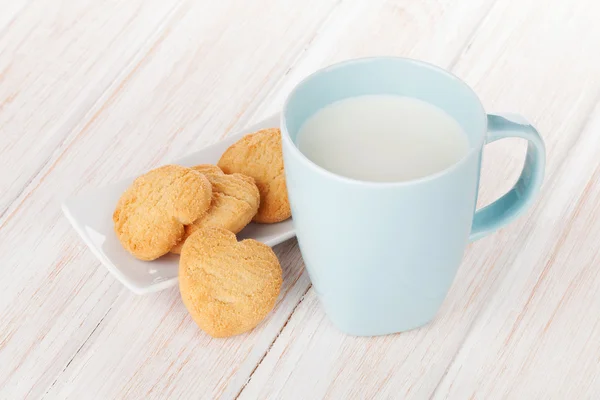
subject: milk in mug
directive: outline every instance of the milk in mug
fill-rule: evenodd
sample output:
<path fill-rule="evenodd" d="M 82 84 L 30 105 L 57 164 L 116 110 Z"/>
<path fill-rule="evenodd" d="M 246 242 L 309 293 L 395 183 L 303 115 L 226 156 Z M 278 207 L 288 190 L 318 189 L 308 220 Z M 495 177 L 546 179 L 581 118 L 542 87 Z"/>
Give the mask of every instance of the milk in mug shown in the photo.
<path fill-rule="evenodd" d="M 316 164 L 333 173 L 356 180 L 380 182 L 398 182 L 422 178 L 444 170 L 461 160 L 469 150 L 469 143 L 466 135 L 457 121 L 440 108 L 415 98 L 392 95 L 364 95 L 341 100 L 328 105 L 318 111 L 301 126 L 297 138 L 297 146 L 304 155 Z"/>

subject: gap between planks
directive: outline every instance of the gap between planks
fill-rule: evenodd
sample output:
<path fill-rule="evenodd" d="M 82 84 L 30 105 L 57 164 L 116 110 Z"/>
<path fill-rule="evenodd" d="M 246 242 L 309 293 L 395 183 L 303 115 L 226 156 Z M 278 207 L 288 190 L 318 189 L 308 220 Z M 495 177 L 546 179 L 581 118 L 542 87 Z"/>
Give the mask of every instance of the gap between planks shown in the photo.
<path fill-rule="evenodd" d="M 310 290 L 313 284 L 309 283 L 306 289 L 295 306 L 294 306 L 292 310 L 288 316 L 284 324 L 280 327 L 279 331 L 275 336 L 268 347 L 265 351 L 262 356 L 258 362 L 252 370 L 245 382 L 241 387 L 237 394 L 235 395 L 234 399 L 237 400 L 241 395 L 244 390 L 255 372 L 260 366 L 267 355 L 271 350 L 273 346 L 278 339 L 281 334 L 284 330 L 294 314 L 296 310 L 302 303 L 309 290 Z M 306 270 L 303 272 L 306 274 Z"/>
<path fill-rule="evenodd" d="M 560 174 L 557 173 L 567 161 L 570 155 L 580 140 L 583 133 L 592 120 L 593 112 L 600 103 L 600 90 L 598 90 L 594 100 L 588 108 L 584 117 L 576 130 L 576 134 L 574 138 L 569 144 L 568 149 L 561 156 L 555 167 L 556 172 L 551 175 L 543 183 L 544 186 L 552 185 L 556 180 L 560 178 Z M 457 355 L 460 353 L 471 332 L 483 315 L 485 310 L 485 305 L 477 312 L 468 327 L 465 334 L 456 350 L 452 359 L 448 364 L 438 383 L 433 390 L 430 399 L 434 399 L 440 387 L 454 363 Z M 495 295 L 502 283 L 501 280 L 495 282 L 482 300 L 482 304 L 488 304 L 487 300 Z M 538 282 L 544 278 L 541 275 Z M 515 250 L 515 255 L 519 252 Z M 520 245 L 523 245 L 523 240 Z M 537 213 L 537 208 L 535 212 Z"/>
<path fill-rule="evenodd" d="M 86 339 L 82 343 L 79 348 L 78 348 L 62 370 L 56 377 L 52 383 L 41 397 L 43 400 L 52 389 L 58 381 L 60 377 L 68 368 L 79 353 L 86 345 L 91 338 L 100 326 L 106 317 L 112 309 L 115 302 L 113 302 L 94 328 Z M 119 295 L 115 298 L 118 299 Z"/>
<path fill-rule="evenodd" d="M 123 87 L 153 52 L 167 36 L 175 22 L 182 19 L 190 5 L 188 0 L 180 0 L 158 25 L 154 34 L 145 41 L 140 50 L 136 52 L 120 73 L 109 83 L 87 110 L 83 110 L 81 120 L 86 122 L 81 129 L 76 123 L 74 129 L 60 141 L 52 155 L 46 159 L 25 183 L 20 191 L 8 202 L 8 206 L 0 214 L 0 230 L 4 227 L 27 198 L 32 195 L 42 182 L 51 172 L 54 166 L 69 149 L 72 144 L 78 140 L 86 129 L 112 100 L 121 87 Z M 279 79 L 274 79 L 265 92 L 258 95 L 260 100 L 251 102 L 249 106 L 239 114 L 239 118 L 231 123 L 222 138 L 235 129 L 240 129 L 247 125 L 256 112 L 285 77 L 310 46 L 321 30 L 344 0 L 338 0 L 331 9 L 323 18 L 307 42 L 292 59 L 291 67 L 286 70 Z M 64 130 L 66 123 L 56 128 L 56 130 Z"/>
<path fill-rule="evenodd" d="M 40 169 L 38 173 L 32 178 L 11 204 L 20 198 L 30 187 L 36 180 L 40 174 L 46 172 L 46 174 L 39 179 L 37 183 L 41 182 L 51 171 L 53 167 L 46 168 L 49 163 L 53 164 L 60 159 L 61 155 L 69 149 L 69 145 L 77 139 L 77 135 L 82 132 L 78 132 L 72 140 L 72 135 L 69 136 L 62 141 L 57 148 L 60 154 L 55 157 L 51 157 Z M 457 56 L 452 62 L 449 69 L 452 69 L 463 53 L 469 49 L 470 43 L 473 36 L 481 25 L 489 12 L 489 8 L 485 15 L 484 15 L 475 29 L 469 37 L 469 40 L 464 44 L 463 50 L 457 53 Z M 263 97 L 261 102 L 252 102 L 257 105 L 251 109 L 247 108 L 248 112 L 244 113 L 242 118 L 237 121 L 241 124 L 246 120 L 250 118 L 252 114 L 257 110 L 264 99 L 269 97 L 267 96 L 275 91 L 274 89 L 268 91 Z M 285 327 L 298 306 L 301 302 L 300 300 L 294 308 L 292 312 L 271 344 L 268 349 L 263 356 L 260 361 L 252 372 L 248 379 L 249 381 L 256 370 L 266 355 Z M 301 59 L 308 49 L 305 47 L 299 51 L 297 58 L 293 62 L 291 67 L 284 73 L 280 81 L 283 81 L 289 72 L 293 70 L 296 61 Z M 103 94 L 94 104 L 91 110 L 98 109 L 97 105 L 101 103 L 105 98 L 104 94 L 108 93 L 113 89 L 114 85 L 110 85 L 103 93 Z M 108 312 L 103 316 L 99 323 L 86 340 L 82 346 L 86 343 L 102 322 L 108 313 L 112 309 L 112 305 L 111 305 Z M 572 148 L 579 139 L 579 137 L 581 134 L 582 130 L 578 130 L 578 134 L 570 145 L 569 149 L 567 153 L 571 152 Z M 564 156 L 557 164 L 557 169 L 560 169 L 565 160 L 566 156 Z M 128 77 L 128 73 L 126 73 L 118 76 L 118 78 L 113 82 L 121 81 L 123 75 L 125 75 L 125 82 Z M 24 194 L 26 199 L 30 194 L 34 192 L 37 187 L 35 184 L 35 188 L 31 189 L 29 194 Z M 316 29 L 317 34 L 312 37 L 308 44 L 309 47 L 312 43 L 313 39 L 318 35 L 318 29 Z M 589 118 L 589 112 L 586 120 L 583 121 L 582 126 L 586 125 Z M 6 221 L 2 222 L 3 216 L 0 216 L 0 224 L 4 225 Z M 554 175 L 551 180 L 547 181 L 546 184 L 548 184 L 555 179 Z M 479 316 L 481 312 L 479 312 L 475 318 L 473 322 L 475 322 Z M 467 336 L 470 331 L 472 323 L 467 330 Z M 245 387 L 245 384 L 240 391 L 240 394 Z M 309 284 L 307 291 L 306 290 L 305 295 L 310 288 Z M 324 19 L 329 21 L 329 16 Z M 140 63 L 144 61 L 144 56 L 140 62 Z M 278 82 L 273 85 L 275 86 L 280 82 Z M 494 290 L 490 290 L 490 293 L 495 291 Z M 460 345 L 457 351 L 460 351 Z M 133 72 L 135 72 L 135 68 L 133 68 Z M 125 71 L 126 71 L 130 68 L 126 68 Z M 137 54 L 133 57 L 136 58 Z M 66 149 L 65 144 L 67 144 Z M 453 364 L 451 362 L 449 365 Z M 128 67 L 131 65 L 130 63 Z M 465 334 L 465 338 L 467 337 Z"/>
<path fill-rule="evenodd" d="M 481 27 L 491 12 L 495 2 L 491 2 L 478 22 L 467 37 L 464 43 L 445 69 L 452 72 L 460 59 L 470 48 L 474 38 Z M 287 325 L 311 288 L 313 283 L 309 283 L 307 288 L 281 328 L 257 364 L 252 370 L 246 381 L 235 396 L 236 400 L 240 397 L 256 371 L 260 366 Z M 467 329 L 466 333 L 448 365 L 440 380 L 434 389 L 430 398 L 434 396 L 437 389 L 446 375 L 467 338 L 472 328 L 480 313 L 479 312 Z M 301 52 L 294 62 L 281 78 L 279 83 L 284 82 L 289 73 L 293 71 L 296 66 L 309 51 L 307 47 L 304 51 Z M 569 151 L 570 151 L 581 134 L 582 129 L 587 124 L 587 118 L 583 124 L 578 136 L 570 146 Z M 313 40 L 317 37 L 320 29 L 319 27 L 308 44 L 312 44 Z M 279 92 L 280 88 L 273 88 L 266 96 Z M 566 156 L 560 161 L 559 166 L 565 161 Z M 336 4 L 335 9 L 340 5 L 341 1 Z M 590 114 L 592 110 L 595 107 L 590 107 Z M 333 16 L 331 15 L 325 20 L 328 20 Z M 255 110 L 259 109 L 258 105 Z"/>
<path fill-rule="evenodd" d="M 593 100 L 584 112 L 585 117 L 581 119 L 571 139 L 568 143 L 568 148 L 560 156 L 555 165 L 554 172 L 544 183 L 545 186 L 551 186 L 559 177 L 556 171 L 560 171 L 575 147 L 581 139 L 582 134 L 590 122 L 593 110 L 600 102 L 600 90 L 597 90 Z M 473 328 L 482 316 L 485 306 L 476 313 L 476 315 L 469 325 L 464 336 L 458 346 L 439 381 L 435 387 L 430 397 L 431 399 L 435 396 L 440 385 L 445 378 L 456 357 L 460 352 L 465 342 Z M 460 60 L 462 55 L 468 52 L 474 37 L 479 29 L 485 22 L 493 8 L 494 2 L 492 2 L 469 36 L 467 40 L 461 49 L 446 68 L 451 71 Z M 496 294 L 502 280 L 494 282 L 485 296 L 483 302 Z M 265 358 L 264 356 L 254 370 L 253 370 L 249 380 Z M 246 386 L 245 384 L 236 398 L 240 396 Z M 298 305 L 293 310 L 295 313 Z M 279 338 L 281 331 L 275 340 Z M 270 351 L 274 344 L 269 347 Z M 292 72 L 293 66 L 290 70 Z"/>
<path fill-rule="evenodd" d="M 110 103 L 112 96 L 136 71 L 168 33 L 172 22 L 179 20 L 184 16 L 184 5 L 189 5 L 188 0 L 180 0 L 170 12 L 166 14 L 153 33 L 145 40 L 140 49 L 136 51 L 120 73 L 102 89 L 98 96 L 87 109 L 81 111 L 80 121 L 88 120 L 85 126 L 79 130 L 77 121 L 72 125 L 71 132 L 62 139 L 48 158 L 44 160 L 23 186 L 9 202 L 7 206 L 0 214 L 0 230 L 4 227 L 27 198 L 32 195 L 42 182 L 51 172 L 54 166 L 94 119 L 102 110 L 105 105 Z M 65 122 L 54 129 L 57 131 L 68 129 L 69 121 L 65 121 Z"/>
<path fill-rule="evenodd" d="M 106 106 L 111 104 L 116 94 L 145 62 L 168 35 L 172 28 L 173 24 L 182 19 L 190 6 L 188 0 L 182 0 L 167 14 L 157 28 L 154 34 L 150 35 L 141 48 L 136 52 L 120 74 L 104 89 L 88 110 L 84 112 L 81 123 L 68 135 L 61 141 L 50 158 L 45 161 L 11 202 L 4 212 L 0 214 L 0 230 L 4 227 L 25 200 L 31 196 L 43 181 L 52 171 L 54 166 L 85 131 Z M 257 95 L 261 97 L 256 101 L 250 102 L 248 107 L 242 112 L 237 120 L 229 126 L 228 134 L 234 128 L 241 128 L 245 126 L 289 72 L 296 64 L 318 36 L 323 26 L 328 22 L 339 6 L 345 0 L 339 0 L 333 6 L 323 17 L 305 45 L 300 47 L 297 53 L 292 59 L 291 66 L 283 72 L 280 78 L 274 79 L 265 92 Z M 79 353 L 90 341 L 112 310 L 120 297 L 118 294 L 110 304 L 107 310 L 87 337 L 69 359 L 65 366 L 46 390 L 42 398 L 46 397 Z M 310 283 L 297 303 L 254 368 L 237 394 L 236 398 L 240 395 L 247 383 L 285 327 L 311 287 Z M 115 280 L 112 286 L 121 284 Z M 112 279 L 112 275 L 107 276 Z"/>

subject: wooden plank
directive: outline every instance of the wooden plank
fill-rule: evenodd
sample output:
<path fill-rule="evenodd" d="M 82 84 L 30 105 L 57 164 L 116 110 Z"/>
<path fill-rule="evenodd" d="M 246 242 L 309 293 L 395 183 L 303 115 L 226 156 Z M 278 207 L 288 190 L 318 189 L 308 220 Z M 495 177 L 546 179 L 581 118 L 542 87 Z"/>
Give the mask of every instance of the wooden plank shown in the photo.
<path fill-rule="evenodd" d="M 0 38 L 6 30 L 16 19 L 19 14 L 26 8 L 31 1 L 29 0 L 21 0 L 17 1 L 11 0 L 2 0 L 0 3 L 0 10 L 2 10 L 2 13 L 0 13 Z"/>
<path fill-rule="evenodd" d="M 591 399 L 600 397 L 600 364 L 600 320 L 598 314 L 600 307 L 600 217 L 600 138 L 597 133 L 600 128 L 600 105 L 598 105 L 579 142 L 573 147 L 548 193 L 546 204 L 540 211 L 534 232 L 528 236 L 524 248 L 507 268 L 506 275 L 474 323 L 457 356 L 436 392 L 436 398 L 556 398 Z"/>
<path fill-rule="evenodd" d="M 0 99 L 0 183 L 0 216 L 51 159 L 55 150 L 113 81 L 134 61 L 139 51 L 146 53 L 150 36 L 159 32 L 161 23 L 176 10 L 181 0 L 160 1 L 156 0 L 145 1 L 137 0 L 78 1 L 70 0 L 59 3 L 35 0 L 28 5 L 23 1 L 10 2 L 7 13 L 0 11 Z M 4 18 L 7 23 L 3 29 Z"/>
<path fill-rule="evenodd" d="M 268 320 L 246 335 L 227 339 L 212 339 L 197 328 L 181 302 L 178 289 L 174 288 L 155 295 L 142 297 L 123 292 L 112 306 L 111 310 L 47 395 L 52 398 L 81 397 L 92 391 L 97 398 L 231 398 L 235 397 L 269 347 L 292 312 L 296 303 L 287 299 L 300 299 L 304 293 L 300 291 L 308 284 L 308 279 L 297 266 L 301 262 L 295 241 L 289 241 L 275 248 L 276 254 L 283 261 L 284 279 L 282 295 Z"/>
<path fill-rule="evenodd" d="M 181 347 L 176 338 L 163 345 L 168 355 L 163 362 L 169 364 L 168 371 L 175 371 L 168 380 L 162 370 L 139 363 L 159 351 L 154 337 L 172 334 L 173 325 L 161 323 L 168 310 L 159 311 L 156 318 L 149 322 L 147 316 L 140 312 L 138 317 L 133 319 L 131 309 L 138 306 L 129 303 L 125 306 L 114 306 L 116 317 L 110 312 L 95 333 L 93 339 L 78 354 L 49 394 L 60 396 L 70 394 L 77 395 L 80 390 L 87 390 L 91 387 L 102 397 L 122 396 L 132 390 L 152 396 L 167 393 L 173 397 L 186 397 L 201 390 L 208 397 L 222 395 L 225 399 L 235 396 L 245 382 L 308 286 L 308 282 L 302 274 L 301 263 L 296 248 L 289 255 L 280 257 L 286 270 L 286 289 L 290 292 L 267 323 L 256 344 L 252 344 L 254 336 L 231 339 L 232 343 L 224 347 L 220 341 L 208 341 L 202 336 L 201 350 Z M 98 353 L 108 356 L 108 349 L 117 348 L 128 349 L 133 346 L 128 331 L 142 322 L 149 334 L 141 340 L 143 348 L 148 348 L 146 353 L 128 352 L 117 368 L 105 369 L 101 365 L 113 365 Z M 335 30 L 337 15 L 344 19 L 348 10 L 358 16 L 355 7 L 360 11 L 369 10 L 375 4 L 357 3 L 342 3 L 339 7 L 323 25 L 323 31 Z M 285 67 L 268 85 L 259 87 L 257 97 L 276 92 L 271 90 L 286 70 Z M 247 101 L 248 107 L 239 114 L 241 121 L 254 114 L 254 107 Z M 227 365 L 226 369 L 219 370 L 209 363 L 212 359 L 219 367 Z M 308 40 L 314 43 L 319 41 L 312 33 Z M 202 144 L 206 137 L 200 137 L 194 144 Z M 170 300 L 177 303 L 175 291 Z M 180 109 L 186 106 L 182 104 L 172 109 Z M 198 124 L 194 129 L 206 128 Z M 244 122 L 234 121 L 235 126 Z M 386 13 L 385 6 L 380 12 Z M 211 346 L 219 346 L 217 351 Z M 118 352 L 114 357 L 123 355 Z M 467 31 L 464 40 L 469 36 Z M 477 21 L 473 20 L 473 28 Z M 374 17 L 372 23 L 377 23 Z"/>
<path fill-rule="evenodd" d="M 414 58 L 433 63 L 448 68 L 454 65 L 461 49 L 466 46 L 476 28 L 495 0 L 477 0 L 468 4 L 454 0 L 442 0 L 416 3 L 409 0 L 379 0 L 375 1 L 353 1 L 341 3 L 334 20 L 328 21 L 306 51 L 289 69 L 279 84 L 252 117 L 252 123 L 280 110 L 286 97 L 298 82 L 311 73 L 330 64 L 353 58 L 387 55 Z"/>
<path fill-rule="evenodd" d="M 176 290 L 143 297 L 133 296 L 111 277 L 79 240 L 60 211 L 60 200 L 87 187 L 103 185 L 143 171 L 219 139 L 244 118 L 247 107 L 260 100 L 312 38 L 313 33 L 336 5 L 334 0 L 285 3 L 264 1 L 250 3 L 234 1 L 184 3 L 164 24 L 155 40 L 127 71 L 110 86 L 52 156 L 50 160 L 0 222 L 0 297 L 0 398 L 47 397 L 78 397 L 121 398 L 127 393 L 144 393 L 159 398 L 174 389 L 173 396 L 195 397 L 202 393 L 237 392 L 286 320 L 297 300 L 279 305 L 275 314 L 254 333 L 226 341 L 209 339 L 194 327 L 180 304 Z M 278 248 L 286 271 L 285 299 L 299 299 L 308 283 L 301 276 L 299 255 L 293 241 Z"/>
<path fill-rule="evenodd" d="M 522 1 L 498 0 L 456 63 L 454 70 L 480 93 L 487 108 L 522 112 L 541 129 L 548 146 L 548 182 L 536 207 L 520 220 L 496 234 L 470 246 L 454 284 L 436 320 L 425 328 L 397 335 L 369 339 L 347 337 L 336 331 L 326 319 L 311 289 L 241 394 L 240 398 L 369 398 L 376 394 L 381 397 L 426 398 L 432 395 L 467 337 L 471 327 L 492 293 L 502 296 L 497 287 L 506 276 L 516 257 L 540 257 L 540 252 L 530 252 L 527 243 L 530 238 L 540 234 L 557 235 L 557 215 L 569 207 L 569 198 L 556 197 L 559 181 L 557 176 L 569 151 L 576 143 L 590 111 L 596 102 L 600 87 L 597 74 L 600 60 L 594 50 L 600 29 L 590 15 L 597 4 L 591 0 L 584 1 L 573 7 L 558 0 L 550 1 L 541 9 L 537 0 Z M 482 204 L 489 202 L 510 187 L 523 159 L 522 152 L 515 152 L 514 142 L 505 141 L 487 149 L 480 196 Z M 468 387 L 469 379 L 485 380 L 487 376 L 477 369 L 471 369 L 460 378 Z M 492 352 L 486 360 L 491 364 L 497 354 Z M 583 347 L 595 349 L 594 344 L 588 341 Z M 589 326 L 584 331 L 589 334 L 596 329 Z M 587 294 L 592 291 L 595 283 L 590 283 Z M 570 57 L 555 57 L 558 52 Z M 583 37 L 578 32 L 590 32 Z M 592 366 L 584 372 L 593 372 Z M 465 378 L 470 374 L 478 378 Z"/>

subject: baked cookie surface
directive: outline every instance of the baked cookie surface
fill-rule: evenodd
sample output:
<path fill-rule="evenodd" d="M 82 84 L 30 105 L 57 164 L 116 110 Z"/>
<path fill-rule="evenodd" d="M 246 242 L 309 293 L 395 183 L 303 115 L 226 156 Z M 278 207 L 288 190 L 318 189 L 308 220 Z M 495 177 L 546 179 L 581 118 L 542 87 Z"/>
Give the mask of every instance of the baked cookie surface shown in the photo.
<path fill-rule="evenodd" d="M 257 213 L 253 220 L 260 223 L 273 223 L 283 221 L 291 216 L 291 212 L 287 194 L 281 145 L 281 133 L 279 127 L 261 130 L 245 136 L 226 150 L 217 164 L 226 174 L 239 173 L 252 177 L 255 181 L 260 193 L 260 205 Z"/>
<path fill-rule="evenodd" d="M 220 228 L 202 228 L 188 238 L 182 250 L 179 267 L 179 286 L 183 302 L 194 320 L 202 330 L 214 337 L 227 337 L 243 333 L 253 328 L 261 322 L 273 308 L 280 291 L 282 280 L 282 272 L 278 259 L 270 247 L 254 240 L 248 239 L 238 242 L 233 232 Z"/>
<path fill-rule="evenodd" d="M 137 258 L 143 260 L 153 260 L 169 252 L 181 239 L 184 233 L 184 225 L 190 224 L 204 214 L 210 205 L 212 193 L 210 182 L 205 176 L 189 168 L 176 165 L 167 165 L 150 171 L 134 180 L 132 184 L 122 195 L 113 214 L 114 230 L 119 240 L 125 249 Z"/>
<path fill-rule="evenodd" d="M 211 205 L 207 212 L 192 224 L 185 226 L 185 233 L 180 243 L 170 251 L 176 254 L 180 253 L 184 242 L 191 234 L 203 227 L 218 227 L 226 229 L 234 233 L 241 231 L 254 217 L 259 207 L 260 195 L 257 187 L 252 178 L 238 173 L 227 175 L 217 166 L 204 164 L 191 168 L 204 174 L 210 182 L 212 187 L 212 200 Z"/>

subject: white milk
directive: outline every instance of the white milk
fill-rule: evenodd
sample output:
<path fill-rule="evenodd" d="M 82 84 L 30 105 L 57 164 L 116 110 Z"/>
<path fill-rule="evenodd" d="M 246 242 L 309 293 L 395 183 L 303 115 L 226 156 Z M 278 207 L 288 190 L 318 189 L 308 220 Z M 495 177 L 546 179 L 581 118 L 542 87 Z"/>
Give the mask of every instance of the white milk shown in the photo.
<path fill-rule="evenodd" d="M 443 170 L 458 162 L 468 152 L 469 146 L 467 137 L 458 123 L 443 110 L 426 102 L 412 98 L 390 95 L 366 95 L 345 99 L 328 105 L 309 118 L 301 127 L 297 137 L 297 144 L 300 151 L 316 164 L 335 174 L 363 181 L 393 182 L 410 180 L 430 175 Z"/>

